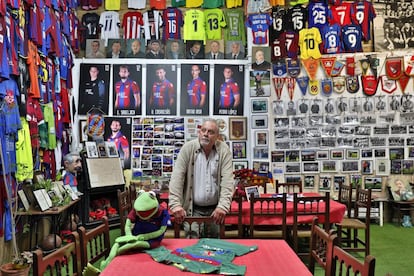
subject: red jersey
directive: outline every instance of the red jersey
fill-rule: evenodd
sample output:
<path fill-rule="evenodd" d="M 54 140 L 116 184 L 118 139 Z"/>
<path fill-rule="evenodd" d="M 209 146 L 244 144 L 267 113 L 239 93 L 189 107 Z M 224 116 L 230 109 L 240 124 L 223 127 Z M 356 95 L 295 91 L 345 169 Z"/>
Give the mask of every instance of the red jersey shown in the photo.
<path fill-rule="evenodd" d="M 181 10 L 177 8 L 169 8 L 164 10 L 162 15 L 163 23 L 163 34 L 162 38 L 164 41 L 170 39 L 181 39 L 181 28 L 184 24 L 183 17 Z"/>
<path fill-rule="evenodd" d="M 371 23 L 372 21 L 376 16 L 375 10 L 373 4 L 370 2 L 365 0 L 363 1 L 357 1 L 353 3 L 353 10 L 354 12 L 352 20 L 354 23 L 360 25 L 363 35 L 365 41 L 369 41 L 371 33 L 370 30 Z"/>
<path fill-rule="evenodd" d="M 353 3 L 346 3 L 348 2 L 335 6 L 331 6 L 331 17 L 329 21 L 330 25 L 332 25 L 336 23 L 342 26 L 348 25 L 352 23 L 351 19 L 354 15 L 352 4 Z"/>
<path fill-rule="evenodd" d="M 144 24 L 143 19 L 141 12 L 136 11 L 138 12 L 128 12 L 124 14 L 121 27 L 123 28 L 124 32 L 123 37 L 126 39 L 130 39 L 141 38 L 141 28 Z"/>

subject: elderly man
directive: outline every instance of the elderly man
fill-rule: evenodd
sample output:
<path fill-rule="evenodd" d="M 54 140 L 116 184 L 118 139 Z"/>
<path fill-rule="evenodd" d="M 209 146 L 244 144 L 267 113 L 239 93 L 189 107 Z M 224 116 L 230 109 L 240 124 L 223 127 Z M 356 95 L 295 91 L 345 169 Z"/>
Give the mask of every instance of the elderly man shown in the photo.
<path fill-rule="evenodd" d="M 80 155 L 77 153 L 69 153 L 64 156 L 63 161 L 65 172 L 63 178 L 63 184 L 65 185 L 69 185 L 74 192 L 78 195 L 79 195 L 83 194 L 78 191 L 78 184 L 76 176 L 78 172 L 82 170 L 82 165 Z"/>
<path fill-rule="evenodd" d="M 175 222 L 181 224 L 185 216 L 212 216 L 216 224 L 222 224 L 226 214 L 230 208 L 234 187 L 232 170 L 232 154 L 226 143 L 219 140 L 219 129 L 217 123 L 214 119 L 207 119 L 202 125 L 198 132 L 198 138 L 184 144 L 181 149 L 174 167 L 169 186 L 169 205 L 171 213 L 175 217 Z M 188 237 L 198 237 L 199 230 L 192 227 L 190 233 L 188 225 L 183 225 Z M 218 236 L 218 227 L 213 227 L 209 236 Z"/>

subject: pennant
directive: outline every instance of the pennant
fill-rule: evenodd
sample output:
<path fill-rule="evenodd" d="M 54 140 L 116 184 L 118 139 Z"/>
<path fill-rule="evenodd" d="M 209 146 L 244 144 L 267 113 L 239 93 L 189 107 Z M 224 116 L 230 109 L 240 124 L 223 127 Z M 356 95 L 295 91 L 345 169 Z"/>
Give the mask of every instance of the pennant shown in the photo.
<path fill-rule="evenodd" d="M 295 78 L 285 78 L 285 82 L 287 83 L 288 92 L 290 100 L 292 101 L 293 99 L 295 86 L 295 82 L 296 82 Z"/>
<path fill-rule="evenodd" d="M 317 95 L 319 92 L 319 81 L 317 80 L 310 80 L 309 83 L 309 93 L 312 95 Z"/>
<path fill-rule="evenodd" d="M 346 57 L 346 74 L 350 76 L 354 76 L 355 74 L 355 58 L 353 57 Z"/>
<path fill-rule="evenodd" d="M 328 78 L 329 76 L 330 78 L 336 59 L 336 57 L 321 57 L 320 60 L 321 65 L 325 72 Z"/>
<path fill-rule="evenodd" d="M 315 80 L 316 78 L 318 67 L 318 63 L 320 62 L 316 59 L 310 58 L 308 59 L 302 59 L 303 66 L 304 66 L 307 73 L 310 79 L 311 80 Z"/>
<path fill-rule="evenodd" d="M 371 69 L 372 72 L 376 79 L 378 76 L 378 69 L 380 60 L 374 55 L 367 55 Z"/>
<path fill-rule="evenodd" d="M 385 69 L 387 77 L 392 80 L 396 80 L 400 78 L 403 72 L 403 57 L 387 57 L 385 61 Z"/>
<path fill-rule="evenodd" d="M 309 77 L 305 76 L 300 77 L 296 78 L 296 81 L 298 85 L 303 96 L 307 95 L 306 94 L 306 92 L 308 88 L 309 81 Z"/>
<path fill-rule="evenodd" d="M 336 60 L 333 67 L 331 74 L 332 77 L 335 77 L 340 75 L 342 71 L 345 66 L 345 64 L 337 60 Z"/>
<path fill-rule="evenodd" d="M 346 86 L 346 81 L 344 76 L 337 76 L 332 78 L 333 86 L 333 91 L 338 94 L 342 94 L 345 90 Z"/>
<path fill-rule="evenodd" d="M 413 76 L 414 74 L 414 69 L 413 71 L 414 63 L 414 55 L 413 55 L 408 62 L 407 67 L 405 71 L 405 74 L 408 76 Z"/>
<path fill-rule="evenodd" d="M 283 60 L 277 60 L 273 65 L 273 72 L 275 76 L 279 76 L 280 77 L 285 75 L 287 71 L 286 66 L 286 62 Z"/>
<path fill-rule="evenodd" d="M 278 100 L 280 100 L 284 84 L 285 80 L 284 78 L 277 77 L 273 77 L 273 83 L 276 94 Z"/>
<path fill-rule="evenodd" d="M 287 71 L 289 75 L 293 78 L 296 78 L 300 73 L 301 68 L 300 67 L 300 63 L 298 59 L 287 59 L 286 61 L 287 67 Z"/>
<path fill-rule="evenodd" d="M 405 91 L 405 90 L 410 79 L 410 77 L 405 74 L 404 72 L 398 80 L 399 84 L 400 84 L 401 90 L 404 95 Z"/>
<path fill-rule="evenodd" d="M 387 77 L 386 75 L 382 75 L 381 78 L 381 85 L 382 91 L 390 94 L 394 92 L 397 88 L 397 84 L 396 80 L 392 80 Z"/>
<path fill-rule="evenodd" d="M 358 76 L 347 76 L 346 79 L 346 87 L 348 92 L 352 94 L 358 92 L 360 87 L 359 85 L 359 81 Z"/>
<path fill-rule="evenodd" d="M 330 78 L 326 79 L 321 80 L 322 91 L 322 95 L 327 96 L 329 96 L 328 97 L 332 95 L 333 88 L 332 79 Z"/>
<path fill-rule="evenodd" d="M 362 73 L 363 75 L 367 75 L 368 70 L 370 67 L 370 63 L 368 59 L 362 59 L 359 61 L 361 65 Z"/>
<path fill-rule="evenodd" d="M 378 79 L 374 76 L 370 75 L 368 76 L 362 76 L 362 81 L 363 93 L 368 96 L 372 96 L 376 94 L 377 87 L 378 83 Z"/>

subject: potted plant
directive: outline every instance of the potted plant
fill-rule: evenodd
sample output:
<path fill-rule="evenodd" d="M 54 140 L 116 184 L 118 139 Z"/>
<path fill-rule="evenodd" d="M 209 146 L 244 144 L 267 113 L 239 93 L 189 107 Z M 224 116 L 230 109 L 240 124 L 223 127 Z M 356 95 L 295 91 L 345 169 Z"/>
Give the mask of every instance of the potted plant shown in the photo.
<path fill-rule="evenodd" d="M 31 265 L 33 262 L 33 253 L 28 251 L 23 251 L 20 255 L 15 257 L 12 261 L 12 262 L 4 264 L 0 266 L 1 275 L 6 276 L 6 275 L 23 276 L 29 275 L 29 270 L 30 272 Z"/>

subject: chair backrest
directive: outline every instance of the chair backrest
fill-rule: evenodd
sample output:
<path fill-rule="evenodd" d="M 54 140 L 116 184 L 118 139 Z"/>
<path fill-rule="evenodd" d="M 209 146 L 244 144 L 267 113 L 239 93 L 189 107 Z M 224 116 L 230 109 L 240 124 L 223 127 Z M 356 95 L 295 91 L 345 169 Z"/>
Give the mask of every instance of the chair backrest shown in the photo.
<path fill-rule="evenodd" d="M 240 196 L 234 196 L 232 200 L 232 205 L 231 203 L 230 209 L 226 216 L 226 217 L 231 216 L 237 216 L 237 238 L 242 238 L 243 236 L 243 226 L 242 219 L 243 215 L 242 210 L 242 206 L 243 198 Z M 228 232 L 234 232 L 232 231 L 225 231 L 225 234 L 226 238 L 230 238 L 227 235 Z"/>
<path fill-rule="evenodd" d="M 338 201 L 343 204 L 346 205 L 347 209 L 347 215 L 348 217 L 351 216 L 352 210 L 352 190 L 353 190 L 351 185 L 348 185 L 342 182 L 339 183 Z"/>
<path fill-rule="evenodd" d="M 314 275 L 315 262 L 319 264 L 324 270 L 326 276 L 331 275 L 332 266 L 331 262 L 332 262 L 333 247 L 337 244 L 337 234 L 331 234 L 327 232 L 323 229 L 317 225 L 317 218 L 315 217 L 312 224 L 311 234 L 310 251 L 310 256 L 309 269 Z"/>
<path fill-rule="evenodd" d="M 102 223 L 96 227 L 87 231 L 83 226 L 78 228 L 78 232 L 80 237 L 81 253 L 81 263 L 82 267 L 86 267 L 88 263 L 94 264 L 103 257 L 108 257 L 111 248 L 110 243 L 109 226 L 108 219 L 105 215 L 102 219 Z"/>
<path fill-rule="evenodd" d="M 36 276 L 50 275 L 74 275 L 74 276 L 82 274 L 81 267 L 81 258 L 80 241 L 79 236 L 77 232 L 72 232 L 73 241 L 68 243 L 65 245 L 46 255 L 44 253 L 41 249 L 38 249 L 33 252 L 33 275 Z"/>
<path fill-rule="evenodd" d="M 121 235 L 125 235 L 125 226 L 127 217 L 129 212 L 132 208 L 132 204 L 131 204 L 129 191 L 127 188 L 123 191 L 117 189 L 118 209 L 120 219 L 120 223 Z"/>
<path fill-rule="evenodd" d="M 212 226 L 215 225 L 213 218 L 209 216 L 188 216 L 184 218 L 182 225 L 181 224 L 174 223 L 174 238 L 183 238 L 180 234 L 182 226 L 186 225 L 188 226 L 188 230 L 196 233 L 198 237 L 197 238 L 202 237 L 206 238 L 210 237 L 209 232 Z M 225 238 L 225 229 L 224 224 L 219 224 L 219 238 Z M 187 234 L 186 238 L 196 238 L 194 237 Z"/>
<path fill-rule="evenodd" d="M 363 189 L 359 184 L 357 187 L 355 203 L 354 218 L 359 218 L 359 214 L 361 210 L 365 210 L 365 216 L 367 227 L 369 226 L 370 221 L 370 217 L 372 197 L 372 193 L 371 189 Z"/>
<path fill-rule="evenodd" d="M 280 225 L 272 225 L 276 228 L 277 227 L 281 229 L 282 233 L 282 238 L 286 240 L 286 216 L 287 194 L 283 193 L 281 197 L 259 197 L 259 198 L 252 196 L 250 198 L 250 234 L 251 238 L 254 238 L 255 228 L 256 225 L 265 225 L 260 220 L 267 220 L 273 218 L 280 218 Z M 269 223 L 270 226 L 274 223 Z M 274 230 L 270 228 L 269 230 Z"/>
<path fill-rule="evenodd" d="M 131 203 L 132 204 L 133 204 L 137 197 L 137 195 L 136 186 L 134 184 L 130 184 L 129 188 L 128 186 L 129 191 L 129 195 Z"/>
<path fill-rule="evenodd" d="M 375 259 L 373 256 L 369 255 L 365 257 L 364 262 L 359 261 L 358 259 L 338 246 L 334 246 L 333 251 L 332 262 L 331 267 L 332 265 L 332 275 L 348 275 L 373 276 L 375 272 Z"/>
<path fill-rule="evenodd" d="M 297 182 L 279 182 L 277 179 L 275 182 L 275 187 L 276 193 L 302 193 L 302 183 L 301 181 Z"/>

